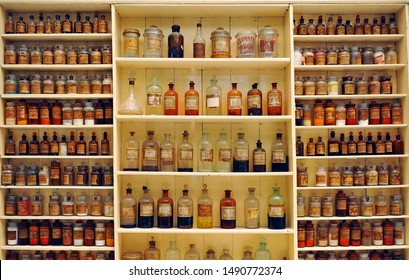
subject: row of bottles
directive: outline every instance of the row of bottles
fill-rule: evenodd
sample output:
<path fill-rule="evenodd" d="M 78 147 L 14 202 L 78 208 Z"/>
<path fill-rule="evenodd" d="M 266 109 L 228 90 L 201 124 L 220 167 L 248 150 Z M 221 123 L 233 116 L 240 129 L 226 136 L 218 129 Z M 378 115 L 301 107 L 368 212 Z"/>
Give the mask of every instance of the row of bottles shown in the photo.
<path fill-rule="evenodd" d="M 354 249 L 349 251 L 333 252 L 329 252 L 321 251 L 314 253 L 313 251 L 303 252 L 298 253 L 298 260 L 400 260 L 404 259 L 404 252 L 397 250 L 392 251 L 392 252 L 388 250 L 384 250 L 381 252 L 377 250 L 367 251 L 360 251 L 358 254 Z"/>
<path fill-rule="evenodd" d="M 212 77 L 210 86 L 206 88 L 206 94 L 203 106 L 205 113 L 201 112 L 201 101 L 200 93 L 194 88 L 195 82 L 190 80 L 189 84 L 189 90 L 184 93 L 184 115 L 197 115 L 201 114 L 212 115 L 222 115 L 222 89 L 218 86 L 215 76 Z M 158 84 L 157 78 L 153 76 L 150 84 L 146 89 L 147 96 L 146 101 L 146 115 L 176 115 L 180 114 L 178 106 L 179 95 L 174 89 L 174 83 L 169 83 L 169 89 L 163 95 L 163 90 Z M 232 88 L 227 94 L 226 107 L 227 105 L 227 115 L 233 116 L 250 115 L 263 115 L 262 108 L 263 107 L 262 92 L 257 88 L 258 84 L 254 83 L 251 88 L 247 93 L 247 113 L 245 109 L 242 91 L 237 90 L 237 83 L 232 83 Z M 283 115 L 283 93 L 277 89 L 277 83 L 272 83 L 272 89 L 266 94 L 267 98 L 267 114 L 272 116 Z M 135 96 L 134 90 L 135 78 L 129 78 L 129 94 L 119 110 L 119 114 L 132 115 L 139 115 L 143 114 L 142 108 L 138 103 Z"/>
<path fill-rule="evenodd" d="M 96 12 L 92 23 L 90 20 L 90 16 L 85 16 L 85 21 L 81 21 L 81 13 L 77 11 L 76 17 L 76 21 L 72 22 L 70 19 L 70 14 L 65 14 L 65 19 L 61 21 L 61 15 L 55 15 L 55 21 L 51 21 L 51 15 L 47 15 L 45 22 L 43 12 L 39 13 L 38 21 L 35 21 L 34 15 L 29 15 L 29 19 L 26 23 L 23 16 L 19 16 L 17 20 L 14 22 L 13 15 L 10 11 L 5 22 L 5 33 L 8 34 L 35 34 L 72 33 L 108 33 L 108 23 L 104 14 L 99 16 Z"/>
<path fill-rule="evenodd" d="M 84 132 L 80 132 L 78 141 L 75 141 L 75 134 L 72 130 L 70 133 L 70 138 L 68 142 L 66 140 L 66 136 L 62 134 L 61 141 L 58 140 L 58 136 L 56 131 L 53 132 L 52 140 L 48 141 L 48 133 L 44 132 L 42 141 L 38 141 L 36 132 L 33 132 L 31 141 L 27 141 L 27 137 L 25 133 L 22 134 L 22 138 L 17 144 L 13 137 L 13 131 L 9 131 L 8 138 L 5 142 L 5 155 L 53 155 L 57 156 L 78 155 L 88 155 L 92 156 L 101 155 L 110 155 L 110 145 L 107 132 L 103 132 L 103 138 L 99 143 L 97 140 L 96 132 L 92 132 L 91 140 L 89 141 L 88 145 L 84 138 Z"/>
<path fill-rule="evenodd" d="M 301 136 L 297 136 L 296 145 L 296 156 L 324 156 L 353 155 L 373 155 L 396 154 L 404 154 L 404 142 L 401 138 L 400 134 L 396 134 L 396 139 L 392 141 L 389 131 L 385 133 L 385 140 L 382 139 L 382 132 L 377 132 L 377 141 L 372 141 L 372 133 L 368 131 L 367 141 L 364 141 L 363 131 L 359 131 L 358 141 L 355 141 L 353 131 L 349 132 L 349 142 L 345 141 L 345 134 L 341 132 L 339 142 L 335 137 L 335 132 L 331 130 L 326 149 L 326 148 L 321 136 L 318 136 L 318 141 L 314 143 L 312 136 L 306 146 L 306 152 L 304 155 L 304 144 L 301 139 Z"/>
<path fill-rule="evenodd" d="M 134 132 L 130 132 L 131 137 L 124 142 L 122 152 L 124 156 L 122 170 L 127 171 L 139 171 L 139 163 L 141 158 L 142 164 L 141 171 L 164 171 L 193 172 L 193 163 L 197 152 L 198 167 L 197 171 L 202 172 L 250 172 L 250 149 L 249 144 L 244 138 L 244 132 L 238 132 L 238 139 L 234 141 L 232 146 L 226 138 L 226 134 L 223 130 L 215 146 L 211 140 L 210 141 L 208 132 L 203 132 L 202 139 L 197 146 L 196 153 L 194 146 L 190 143 L 188 138 L 189 134 L 186 130 L 183 133 L 183 141 L 178 145 L 176 150 L 174 144 L 170 139 L 170 133 L 165 133 L 165 141 L 160 144 L 154 139 L 154 130 L 148 130 L 148 139 L 142 143 L 141 148 L 139 142 L 134 137 Z M 276 133 L 277 140 L 272 144 L 271 157 L 271 172 L 285 172 L 289 171 L 289 163 L 286 145 L 282 138 L 282 133 Z M 253 150 L 253 172 L 266 172 L 266 152 L 262 147 L 262 143 L 259 139 L 256 144 L 257 148 Z"/>
<path fill-rule="evenodd" d="M 233 260 L 233 258 L 230 254 L 229 249 L 223 248 L 222 253 L 219 258 L 216 257 L 216 253 L 214 250 L 210 249 L 206 251 L 206 256 L 201 258 L 200 253 L 196 249 L 196 244 L 189 244 L 189 250 L 184 253 L 183 257 L 181 251 L 177 246 L 176 241 L 170 241 L 169 246 L 165 251 L 163 255 L 161 255 L 161 251 L 156 247 L 156 241 L 152 238 L 149 242 L 149 247 L 144 250 L 145 251 L 124 252 L 122 256 L 123 260 L 192 260 L 198 260 L 202 259 L 207 260 Z M 252 249 L 249 245 L 244 248 L 242 260 L 271 260 L 271 252 L 267 248 L 267 242 L 261 241 L 258 248 L 254 251 L 254 258 L 253 255 Z"/>
<path fill-rule="evenodd" d="M 106 252 L 102 252 L 100 251 L 92 253 L 93 252 L 82 252 L 74 250 L 72 251 L 49 251 L 44 253 L 41 251 L 36 251 L 32 253 L 28 252 L 8 251 L 6 254 L 6 260 L 114 260 L 114 251 Z"/>
<path fill-rule="evenodd" d="M 398 34 L 398 27 L 395 21 L 395 16 L 391 14 L 389 21 L 389 25 L 386 21 L 386 17 L 382 15 L 380 18 L 381 22 L 380 23 L 377 17 L 373 17 L 373 23 L 369 23 L 369 18 L 364 18 L 364 23 L 361 23 L 360 15 L 356 15 L 354 26 L 348 18 L 344 25 L 342 16 L 338 16 L 336 25 L 333 22 L 333 16 L 328 16 L 328 24 L 326 26 L 322 15 L 319 15 L 317 25 L 314 24 L 314 19 L 309 19 L 307 25 L 303 16 L 300 16 L 299 22 L 297 25 L 295 20 L 293 20 L 293 34 L 296 35 L 361 35 L 376 34 L 374 35 L 383 34 Z"/>
<path fill-rule="evenodd" d="M 126 191 L 126 195 L 122 198 L 121 205 L 121 227 L 128 228 L 152 228 L 154 225 L 155 212 L 157 217 L 157 228 L 170 228 L 174 227 L 174 216 L 176 216 L 176 227 L 181 228 L 193 228 L 194 220 L 193 214 L 194 202 L 188 195 L 187 185 L 183 190 L 183 196 L 178 199 L 176 207 L 174 207 L 173 199 L 169 197 L 169 190 L 164 188 L 162 197 L 158 199 L 155 210 L 155 202 L 149 195 L 149 190 L 145 185 L 143 188 L 144 195 L 138 200 L 132 194 L 132 189 L 129 183 Z M 268 199 L 268 229 L 283 229 L 286 227 L 285 204 L 284 197 L 280 194 L 278 186 L 276 186 L 273 193 Z M 208 195 L 207 185 L 203 185 L 202 196 L 198 198 L 197 205 L 198 216 L 196 224 L 197 228 L 213 228 L 213 201 Z M 231 229 L 236 228 L 236 221 L 237 209 L 236 200 L 231 197 L 231 190 L 225 190 L 225 196 L 220 202 L 220 228 Z M 249 195 L 244 202 L 245 228 L 260 228 L 259 201 L 254 195 L 255 188 L 249 188 Z"/>

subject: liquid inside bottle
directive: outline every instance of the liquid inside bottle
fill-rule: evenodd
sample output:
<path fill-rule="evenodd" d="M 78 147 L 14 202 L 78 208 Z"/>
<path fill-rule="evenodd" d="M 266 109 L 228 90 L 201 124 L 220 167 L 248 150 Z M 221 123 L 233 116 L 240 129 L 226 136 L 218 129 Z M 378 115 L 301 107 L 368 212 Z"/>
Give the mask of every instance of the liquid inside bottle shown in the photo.
<path fill-rule="evenodd" d="M 249 172 L 249 146 L 248 142 L 244 139 L 244 133 L 240 132 L 238 134 L 238 138 L 233 144 L 233 172 Z"/>
<path fill-rule="evenodd" d="M 198 143 L 198 171 L 201 172 L 212 172 L 213 170 L 214 156 L 214 148 L 213 143 L 209 138 L 209 133 L 207 132 L 203 132 L 202 136 L 202 140 Z"/>
<path fill-rule="evenodd" d="M 272 148 L 272 155 L 271 159 L 272 163 L 272 172 L 288 172 L 289 170 L 289 165 L 288 161 L 287 148 L 285 143 L 283 142 L 282 137 L 283 133 L 277 133 L 276 136 L 277 137 L 275 142 L 273 143 Z"/>
<path fill-rule="evenodd" d="M 157 224 L 158 228 L 172 228 L 173 226 L 173 200 L 168 196 L 169 190 L 167 189 L 163 189 L 162 191 L 163 193 L 161 198 L 159 198 L 157 205 Z"/>
<path fill-rule="evenodd" d="M 220 227 L 223 228 L 228 229 L 232 229 L 236 227 L 236 203 L 235 199 L 231 197 L 231 190 L 225 190 L 225 196 L 220 202 Z"/>
<path fill-rule="evenodd" d="M 249 194 L 249 196 L 245 199 L 244 204 L 245 225 L 246 228 L 259 228 L 260 226 L 259 210 L 260 206 L 259 200 L 254 196 L 255 188 L 248 188 Z"/>
<path fill-rule="evenodd" d="M 162 89 L 158 84 L 157 77 L 153 76 L 151 80 L 151 84 L 146 88 L 147 97 L 146 114 L 149 115 L 161 115 L 163 114 L 162 109 L 162 93 L 163 93 Z"/>
<path fill-rule="evenodd" d="M 185 115 L 199 115 L 199 103 L 200 105 L 199 98 L 199 94 L 194 88 L 195 83 L 192 81 L 190 81 L 189 84 L 189 89 L 185 94 Z"/>
<path fill-rule="evenodd" d="M 171 58 L 183 58 L 184 56 L 184 38 L 182 34 L 180 32 L 180 26 L 178 25 L 172 25 L 171 30 L 172 28 L 172 32 L 168 37 L 168 57 Z"/>
<path fill-rule="evenodd" d="M 272 83 L 272 90 L 271 90 L 267 93 L 268 103 L 267 107 L 268 113 L 268 115 L 282 115 L 282 93 L 281 91 L 277 89 L 277 83 Z"/>
<path fill-rule="evenodd" d="M 193 201 L 188 195 L 189 190 L 188 190 L 186 184 L 185 186 L 182 192 L 183 192 L 183 196 L 178 199 L 177 206 L 177 227 L 186 229 L 194 227 L 193 226 Z"/>
<path fill-rule="evenodd" d="M 237 83 L 232 83 L 232 89 L 228 92 L 227 97 L 227 111 L 228 115 L 238 115 L 238 116 L 242 115 L 242 93 L 238 90 L 237 89 Z"/>
<path fill-rule="evenodd" d="M 257 83 L 252 84 L 252 89 L 248 91 L 247 96 L 247 101 L 248 115 L 262 115 L 262 92 L 258 89 L 257 88 Z"/>
<path fill-rule="evenodd" d="M 265 149 L 262 148 L 262 143 L 259 139 L 256 144 L 257 146 L 257 148 L 253 150 L 253 172 L 266 172 L 266 153 Z"/>
<path fill-rule="evenodd" d="M 201 23 L 197 23 L 197 29 L 195 37 L 193 41 L 193 57 L 196 58 L 205 58 L 205 54 L 206 42 L 203 36 L 202 35 L 202 25 Z"/>
<path fill-rule="evenodd" d="M 208 196 L 208 191 L 206 183 L 205 185 L 204 183 L 202 191 L 202 195 L 198 198 L 197 204 L 198 204 L 197 225 L 198 228 L 212 228 L 213 224 L 213 218 L 212 207 L 213 203 L 212 199 Z"/>
<path fill-rule="evenodd" d="M 284 198 L 280 193 L 280 188 L 276 185 L 273 189 L 273 194 L 269 196 L 268 201 L 268 228 L 271 229 L 285 229 L 286 225 L 285 202 Z"/>
<path fill-rule="evenodd" d="M 141 228 L 152 228 L 154 224 L 154 203 L 153 199 L 149 196 L 149 191 L 148 187 L 144 186 L 143 187 L 143 196 L 139 199 L 138 204 L 138 227 Z"/>
<path fill-rule="evenodd" d="M 172 134 L 166 133 L 165 136 L 165 141 L 161 143 L 160 148 L 160 161 L 161 171 L 164 171 L 171 172 L 175 171 L 175 148 L 174 144 L 170 139 L 170 135 Z"/>
<path fill-rule="evenodd" d="M 153 130 L 147 130 L 148 138 L 142 145 L 142 171 L 158 171 L 159 169 L 159 146 L 157 142 L 153 139 L 154 134 Z"/>
<path fill-rule="evenodd" d="M 183 135 L 183 140 L 178 146 L 178 167 L 177 171 L 180 172 L 193 172 L 193 158 L 194 148 L 193 146 L 188 140 L 189 133 L 185 130 L 182 135 Z"/>
<path fill-rule="evenodd" d="M 164 97 L 164 114 L 167 115 L 178 115 L 178 94 L 175 90 L 174 92 L 174 85 L 173 83 L 169 83 L 168 86 L 169 88 L 167 92 L 165 92 Z"/>

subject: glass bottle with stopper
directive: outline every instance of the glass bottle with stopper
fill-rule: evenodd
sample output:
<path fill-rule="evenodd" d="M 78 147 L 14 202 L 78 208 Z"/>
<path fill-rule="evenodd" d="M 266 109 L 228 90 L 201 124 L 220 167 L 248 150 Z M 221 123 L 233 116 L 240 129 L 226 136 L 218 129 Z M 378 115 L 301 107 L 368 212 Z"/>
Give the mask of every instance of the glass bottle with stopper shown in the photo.
<path fill-rule="evenodd" d="M 119 114 L 124 115 L 139 115 L 143 114 L 142 108 L 139 104 L 135 96 L 134 90 L 135 82 L 135 72 L 130 71 L 129 74 L 128 78 L 129 84 L 129 93 L 125 100 L 121 105 L 119 109 Z"/>

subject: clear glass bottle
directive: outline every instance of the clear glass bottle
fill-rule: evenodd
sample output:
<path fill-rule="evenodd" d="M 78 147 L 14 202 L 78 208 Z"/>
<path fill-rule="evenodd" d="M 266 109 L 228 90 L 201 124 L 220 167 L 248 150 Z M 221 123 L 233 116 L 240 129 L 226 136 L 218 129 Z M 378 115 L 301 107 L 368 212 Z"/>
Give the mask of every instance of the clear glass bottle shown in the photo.
<path fill-rule="evenodd" d="M 255 250 L 254 257 L 255 260 L 271 260 L 271 253 L 267 248 L 267 243 L 262 241 L 259 244 L 260 247 L 259 248 Z"/>
<path fill-rule="evenodd" d="M 276 184 L 273 190 L 273 194 L 269 196 L 268 201 L 268 228 L 271 229 L 285 229 L 286 225 L 285 202 L 284 196 L 280 194 L 280 189 Z"/>
<path fill-rule="evenodd" d="M 184 229 L 188 229 L 193 227 L 193 200 L 188 195 L 189 190 L 187 189 L 187 185 L 185 185 L 183 191 L 182 189 L 183 196 L 178 199 L 177 204 L 177 227 L 180 228 Z"/>
<path fill-rule="evenodd" d="M 207 132 L 203 132 L 202 134 L 202 138 L 199 142 L 197 146 L 198 148 L 198 171 L 201 172 L 213 172 L 214 170 L 214 147 L 213 143 L 209 138 L 209 133 Z"/>
<path fill-rule="evenodd" d="M 208 195 L 208 191 L 207 186 L 205 183 L 202 190 L 202 194 L 198 199 L 197 203 L 198 207 L 197 222 L 197 227 L 200 228 L 212 228 L 213 224 L 213 210 L 212 205 L 213 207 L 213 202 L 211 198 Z"/>
<path fill-rule="evenodd" d="M 172 228 L 173 226 L 173 200 L 168 196 L 169 190 L 167 189 L 163 189 L 162 192 L 162 197 L 159 198 L 157 204 L 157 227 L 160 228 Z"/>
<path fill-rule="evenodd" d="M 249 196 L 245 199 L 244 204 L 245 225 L 245 228 L 259 228 L 260 226 L 260 216 L 259 218 L 260 203 L 258 199 L 254 196 L 255 188 L 248 188 L 249 194 Z"/>
<path fill-rule="evenodd" d="M 143 113 L 142 109 L 137 100 L 136 99 L 134 91 L 135 81 L 135 73 L 130 71 L 128 80 L 129 82 L 129 93 L 125 100 L 122 104 L 119 109 L 119 114 L 128 115 L 142 115 Z"/>
<path fill-rule="evenodd" d="M 244 132 L 239 132 L 238 134 L 237 132 L 238 138 L 233 144 L 233 172 L 249 172 L 249 143 L 244 138 Z"/>
<path fill-rule="evenodd" d="M 162 95 L 163 91 L 161 87 L 158 85 L 158 81 L 156 76 L 152 76 L 151 80 L 151 84 L 146 88 L 147 97 L 146 112 L 147 115 L 163 115 L 162 104 Z"/>
<path fill-rule="evenodd" d="M 193 167 L 194 149 L 193 145 L 188 141 L 188 137 L 189 135 L 188 131 L 185 130 L 182 135 L 183 135 L 183 141 L 178 145 L 177 152 L 177 159 L 178 157 L 177 164 L 177 171 L 180 172 L 193 172 Z"/>
<path fill-rule="evenodd" d="M 202 35 L 202 25 L 201 23 L 197 23 L 197 27 L 196 34 L 193 40 L 193 58 L 205 58 L 206 41 Z"/>
<path fill-rule="evenodd" d="M 171 134 L 167 133 L 165 133 L 165 141 L 160 144 L 160 170 L 162 171 L 171 172 L 175 171 L 175 148 L 174 144 L 170 139 Z"/>
<path fill-rule="evenodd" d="M 285 143 L 282 139 L 283 134 L 281 133 L 277 133 L 276 136 L 276 140 L 272 145 L 272 154 L 271 158 L 272 166 L 272 172 L 288 172 L 289 170 L 289 162 L 287 152 L 287 148 Z"/>
<path fill-rule="evenodd" d="M 170 242 L 169 249 L 168 247 L 165 251 L 165 260 L 180 260 L 181 258 L 181 251 L 176 246 L 176 241 L 170 241 L 169 244 Z"/>
<path fill-rule="evenodd" d="M 231 190 L 225 190 L 225 197 L 221 199 L 220 204 L 220 227 L 226 229 L 232 229 L 236 227 L 236 201 L 235 199 L 231 197 Z"/>
<path fill-rule="evenodd" d="M 159 249 L 155 247 L 156 243 L 156 241 L 152 238 L 149 242 L 149 248 L 147 248 L 144 252 L 144 260 L 160 260 L 161 258 L 161 254 Z"/>
<path fill-rule="evenodd" d="M 141 228 L 152 228 L 154 224 L 154 202 L 152 198 L 150 197 L 149 192 L 149 188 L 145 186 L 143 186 L 143 195 L 138 201 L 138 207 L 137 211 L 138 215 L 138 227 Z"/>
<path fill-rule="evenodd" d="M 195 249 L 195 244 L 189 244 L 189 250 L 185 253 L 184 258 L 186 260 L 200 260 L 200 255 Z"/>
<path fill-rule="evenodd" d="M 222 260 L 233 260 L 232 256 L 229 253 L 229 249 L 223 249 L 223 253 L 220 257 L 219 259 Z"/>
<path fill-rule="evenodd" d="M 142 143 L 142 171 L 159 171 L 159 162 L 160 158 L 159 153 L 159 146 L 156 140 L 153 139 L 154 135 L 154 131 L 153 130 L 149 130 L 147 131 L 148 139 Z"/>
<path fill-rule="evenodd" d="M 130 137 L 123 142 L 123 166 L 122 170 L 125 171 L 138 171 L 139 169 L 139 151 L 140 147 L 139 142 L 134 136 L 135 132 L 132 131 L 128 133 L 130 133 Z"/>
<path fill-rule="evenodd" d="M 206 88 L 206 115 L 221 115 L 222 113 L 222 102 L 221 100 L 222 96 L 222 92 L 221 88 L 217 85 L 217 80 L 215 76 L 213 75 L 211 80 L 210 81 L 210 86 Z"/>
<path fill-rule="evenodd" d="M 226 133 L 223 131 L 219 133 L 219 138 L 216 143 L 216 149 L 215 153 L 216 161 L 215 171 L 218 172 L 231 172 L 231 159 L 232 161 L 231 152 L 232 154 L 231 145 L 229 141 L 228 141 L 226 137 Z"/>

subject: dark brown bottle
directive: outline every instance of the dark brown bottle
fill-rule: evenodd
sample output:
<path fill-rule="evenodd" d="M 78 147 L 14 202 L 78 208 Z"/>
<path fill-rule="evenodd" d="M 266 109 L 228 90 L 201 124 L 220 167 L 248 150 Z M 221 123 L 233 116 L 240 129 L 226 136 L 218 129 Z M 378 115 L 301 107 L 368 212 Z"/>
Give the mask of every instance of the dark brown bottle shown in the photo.
<path fill-rule="evenodd" d="M 96 141 L 96 134 L 97 133 L 93 132 L 92 133 L 91 139 L 92 138 L 89 143 L 89 155 L 98 155 L 98 150 L 99 148 L 98 141 Z M 80 140 L 77 144 L 77 148 L 80 142 Z M 81 135 L 80 138 L 81 140 Z M 77 150 L 78 152 L 78 147 Z"/>
<path fill-rule="evenodd" d="M 322 138 L 323 137 L 319 136 L 315 146 L 316 153 L 315 151 L 316 156 L 325 156 L 325 144 L 322 140 Z"/>
<path fill-rule="evenodd" d="M 86 155 L 86 142 L 84 140 L 84 133 L 82 132 L 80 132 L 79 140 L 76 144 L 76 149 L 77 155 Z"/>
<path fill-rule="evenodd" d="M 335 137 L 335 131 L 331 131 L 330 133 L 330 137 L 328 140 L 328 155 L 330 156 L 334 156 L 339 155 L 339 143 L 337 139 Z"/>
<path fill-rule="evenodd" d="M 50 144 L 48 140 L 47 132 L 44 132 L 43 139 L 40 143 L 40 154 L 43 155 L 49 155 L 50 151 Z"/>
<path fill-rule="evenodd" d="M 345 25 L 345 29 L 346 35 L 353 35 L 354 33 L 354 28 L 351 24 L 350 20 L 347 20 Z"/>
<path fill-rule="evenodd" d="M 393 150 L 394 154 L 404 154 L 404 142 L 405 141 L 401 140 L 401 136 L 398 134 L 396 135 L 396 139 L 397 140 L 393 141 Z"/>
<path fill-rule="evenodd" d="M 363 27 L 364 33 L 365 35 L 372 34 L 372 27 L 370 23 L 369 24 L 369 19 L 367 18 L 364 19 L 364 23 Z"/>
<path fill-rule="evenodd" d="M 335 28 L 336 32 L 336 35 L 345 35 L 346 31 L 345 33 L 345 26 L 342 22 L 342 16 L 338 16 L 337 22 L 338 20 L 338 22 Z"/>
<path fill-rule="evenodd" d="M 104 123 L 107 124 L 113 124 L 113 107 L 112 100 L 108 100 L 105 104 L 104 102 Z"/>
<path fill-rule="evenodd" d="M 28 155 L 29 153 L 29 144 L 27 140 L 26 141 L 27 137 L 26 134 L 22 134 L 22 138 L 19 142 L 19 155 Z"/>
<path fill-rule="evenodd" d="M 323 17 L 321 14 L 318 18 L 318 22 L 316 28 L 316 35 L 325 35 L 326 33 L 326 28 L 324 24 L 323 23 Z"/>
<path fill-rule="evenodd" d="M 386 137 L 385 144 L 385 154 L 394 154 L 393 145 L 392 140 L 391 142 L 391 137 L 389 132 L 386 132 L 386 134 L 385 139 Z"/>
<path fill-rule="evenodd" d="M 37 133 L 35 132 L 33 132 L 32 137 L 32 141 L 30 141 L 30 145 L 29 152 L 30 150 L 30 155 L 39 155 L 40 151 L 39 150 L 39 141 L 37 139 Z"/>
<path fill-rule="evenodd" d="M 298 27 L 298 35 L 307 35 L 307 25 L 305 24 L 303 16 L 301 16 L 300 19 Z"/>
<path fill-rule="evenodd" d="M 363 139 L 363 135 L 362 131 L 359 131 L 359 133 L 357 145 L 357 154 L 361 155 L 365 155 L 366 153 L 366 144 Z"/>
<path fill-rule="evenodd" d="M 355 20 L 356 22 L 354 28 L 354 34 L 357 35 L 362 35 L 363 33 L 363 26 L 360 21 L 360 17 L 361 16 L 357 15 Z"/>
<path fill-rule="evenodd" d="M 157 206 L 157 224 L 158 228 L 172 228 L 173 226 L 173 221 L 174 217 L 173 210 L 173 200 L 168 196 L 169 190 L 167 189 L 163 189 L 162 192 L 163 192 L 162 197 L 158 199 Z"/>
<path fill-rule="evenodd" d="M 65 33 L 72 33 L 72 21 L 70 20 L 70 16 L 69 14 L 65 14 L 65 19 L 62 23 L 62 32 Z"/>
<path fill-rule="evenodd" d="M 9 131 L 8 136 L 8 138 L 6 142 L 5 149 L 5 155 L 15 155 L 16 153 L 16 146 L 15 142 L 13 138 L 13 132 L 11 131 Z"/>
<path fill-rule="evenodd" d="M 313 138 L 311 138 L 313 137 L 309 138 L 309 142 L 307 144 L 307 156 L 315 156 L 316 154 L 316 147 L 314 141 L 313 143 Z"/>
<path fill-rule="evenodd" d="M 375 147 L 375 142 L 373 140 L 372 133 L 368 132 L 368 134 L 366 144 L 366 153 L 367 155 L 371 155 L 375 154 L 376 146 Z"/>
<path fill-rule="evenodd" d="M 236 227 L 236 203 L 235 199 L 231 198 L 231 190 L 225 190 L 225 197 L 221 199 L 220 204 L 220 227 L 223 228 L 228 229 L 232 229 Z"/>
<path fill-rule="evenodd" d="M 375 35 L 381 34 L 381 28 L 377 18 L 374 18 L 373 20 L 373 24 L 371 28 L 372 35 L 373 34 L 377 34 Z"/>
<path fill-rule="evenodd" d="M 385 16 L 381 16 L 381 27 L 380 25 L 381 34 L 389 34 L 390 32 L 389 26 L 386 22 L 386 20 Z"/>
<path fill-rule="evenodd" d="M 296 156 L 304 156 L 304 144 L 301 140 L 301 136 L 297 136 L 296 145 Z"/>
<path fill-rule="evenodd" d="M 77 13 L 77 19 L 75 23 L 74 24 L 74 33 L 83 33 L 83 23 L 81 21 L 81 15 L 78 11 Z"/>
<path fill-rule="evenodd" d="M 103 139 L 101 141 L 101 155 L 109 155 L 110 153 L 109 143 L 108 136 L 107 132 L 104 132 L 103 135 Z"/>
<path fill-rule="evenodd" d="M 67 144 L 67 154 L 70 155 L 76 155 L 76 151 L 77 151 L 76 147 L 76 143 L 74 138 L 75 136 L 74 132 L 72 130 L 70 133 L 70 139 L 68 143 Z"/>
<path fill-rule="evenodd" d="M 345 134 L 343 133 L 341 133 L 340 136 L 339 149 L 340 155 L 348 155 L 348 146 L 346 141 L 345 140 Z"/>
<path fill-rule="evenodd" d="M 379 132 L 377 134 L 377 140 L 375 144 L 376 149 L 375 150 L 375 154 L 385 154 L 386 149 L 385 144 L 384 140 L 383 142 L 382 139 L 382 134 L 383 133 Z"/>
<path fill-rule="evenodd" d="M 353 155 L 357 154 L 357 145 L 355 141 L 354 142 L 354 137 L 353 132 L 350 132 L 349 135 L 349 140 L 347 144 L 348 155 Z"/>
<path fill-rule="evenodd" d="M 102 101 L 100 100 L 99 100 L 95 103 L 94 112 L 94 123 L 97 124 L 104 124 L 105 122 L 104 110 Z"/>
<path fill-rule="evenodd" d="M 184 38 L 182 34 L 180 32 L 180 26 L 178 25 L 172 25 L 171 30 L 172 28 L 172 32 L 168 37 L 168 57 L 171 58 L 183 58 L 184 56 Z"/>
<path fill-rule="evenodd" d="M 266 152 L 264 148 L 262 148 L 262 142 L 259 140 L 257 140 L 256 146 L 258 147 L 254 150 L 253 151 L 253 172 L 266 172 Z"/>
<path fill-rule="evenodd" d="M 50 143 L 50 154 L 53 155 L 58 155 L 59 153 L 59 144 L 57 136 L 57 132 L 54 131 L 53 134 L 52 141 Z"/>

